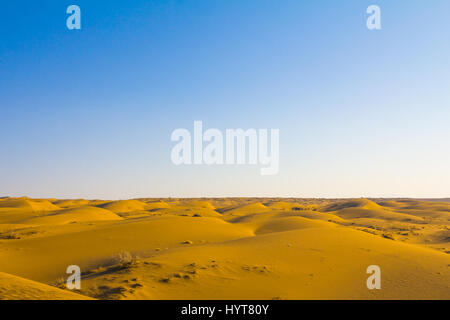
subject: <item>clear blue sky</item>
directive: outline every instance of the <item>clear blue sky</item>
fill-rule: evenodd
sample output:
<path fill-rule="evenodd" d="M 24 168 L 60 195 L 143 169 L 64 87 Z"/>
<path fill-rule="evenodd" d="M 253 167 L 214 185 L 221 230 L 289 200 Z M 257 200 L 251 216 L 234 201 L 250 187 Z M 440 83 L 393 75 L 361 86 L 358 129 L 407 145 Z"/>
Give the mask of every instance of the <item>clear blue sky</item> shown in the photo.
<path fill-rule="evenodd" d="M 122 199 L 132 197 L 249 196 L 344 197 L 372 196 L 449 197 L 450 192 L 450 4 L 448 0 L 416 1 L 345 0 L 341 1 L 283 0 L 83 1 L 19 1 L 2 1 L 0 6 L 0 195 L 41 197 Z M 174 166 L 170 160 L 170 133 L 177 128 L 192 128 L 194 120 L 202 120 L 206 128 L 280 128 L 280 170 L 277 176 L 260 176 L 258 166 Z M 366 8 L 372 4 L 380 5 L 382 15 L 382 31 L 369 31 L 366 27 Z M 66 27 L 66 8 L 72 4 L 80 5 L 82 14 L 82 30 L 69 31 Z"/>

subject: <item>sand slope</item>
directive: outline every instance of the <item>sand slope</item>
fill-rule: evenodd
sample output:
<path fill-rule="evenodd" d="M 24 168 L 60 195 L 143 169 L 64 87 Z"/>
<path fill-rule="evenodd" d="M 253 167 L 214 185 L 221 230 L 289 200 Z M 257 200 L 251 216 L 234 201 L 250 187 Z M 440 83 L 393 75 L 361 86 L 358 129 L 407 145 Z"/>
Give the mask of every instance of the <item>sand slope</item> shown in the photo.
<path fill-rule="evenodd" d="M 82 300 L 91 299 L 91 298 L 65 290 L 63 290 L 47 285 L 1 272 L 0 273 L 0 300 Z"/>

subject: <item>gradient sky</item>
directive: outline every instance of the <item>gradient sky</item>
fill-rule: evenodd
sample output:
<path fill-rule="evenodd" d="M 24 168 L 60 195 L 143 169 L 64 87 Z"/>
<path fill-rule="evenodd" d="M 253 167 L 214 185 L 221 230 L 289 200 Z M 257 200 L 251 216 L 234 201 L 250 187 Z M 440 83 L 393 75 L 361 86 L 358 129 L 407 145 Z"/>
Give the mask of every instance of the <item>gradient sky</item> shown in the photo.
<path fill-rule="evenodd" d="M 138 197 L 261 196 L 327 197 L 450 197 L 450 1 L 360 0 L 325 1 L 273 0 L 83 1 L 17 1 L 0 3 L 0 196 L 121 199 Z M 205 128 L 280 128 L 280 172 L 274 176 L 260 176 L 258 166 L 174 166 L 170 160 L 171 132 L 177 128 L 193 129 L 193 120 L 202 120 Z M 369 31 L 366 27 L 366 8 L 372 4 L 380 5 L 382 12 L 382 31 Z M 66 8 L 72 4 L 80 5 L 82 14 L 82 30 L 69 31 L 66 27 Z"/>

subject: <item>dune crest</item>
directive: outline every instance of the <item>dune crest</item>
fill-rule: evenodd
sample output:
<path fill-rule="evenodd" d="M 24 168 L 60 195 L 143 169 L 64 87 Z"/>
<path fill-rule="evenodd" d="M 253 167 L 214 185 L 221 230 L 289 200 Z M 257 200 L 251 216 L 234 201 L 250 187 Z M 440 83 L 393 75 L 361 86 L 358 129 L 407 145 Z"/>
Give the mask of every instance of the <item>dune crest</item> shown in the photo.
<path fill-rule="evenodd" d="M 125 213 L 134 211 L 145 210 L 147 209 L 147 204 L 143 202 L 136 200 L 117 200 L 119 201 L 114 201 L 99 205 L 99 207 L 109 210 L 116 213 Z"/>

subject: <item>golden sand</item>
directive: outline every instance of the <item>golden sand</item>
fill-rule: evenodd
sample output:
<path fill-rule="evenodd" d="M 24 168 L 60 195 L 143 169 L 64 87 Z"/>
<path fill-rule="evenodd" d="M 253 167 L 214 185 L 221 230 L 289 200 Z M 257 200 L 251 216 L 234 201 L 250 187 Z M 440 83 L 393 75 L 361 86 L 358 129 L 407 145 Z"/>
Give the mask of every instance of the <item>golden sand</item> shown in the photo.
<path fill-rule="evenodd" d="M 0 299 L 293 299 L 450 299 L 450 202 L 406 199 L 340 199 L 332 200 L 318 199 L 232 198 L 210 199 L 138 199 L 117 201 L 4 198 L 0 200 Z M 70 265 L 78 265 L 82 271 L 81 290 L 71 291 L 65 288 L 66 268 Z M 381 290 L 369 290 L 365 284 L 369 276 L 365 271 L 369 265 L 378 265 L 381 269 Z"/>

